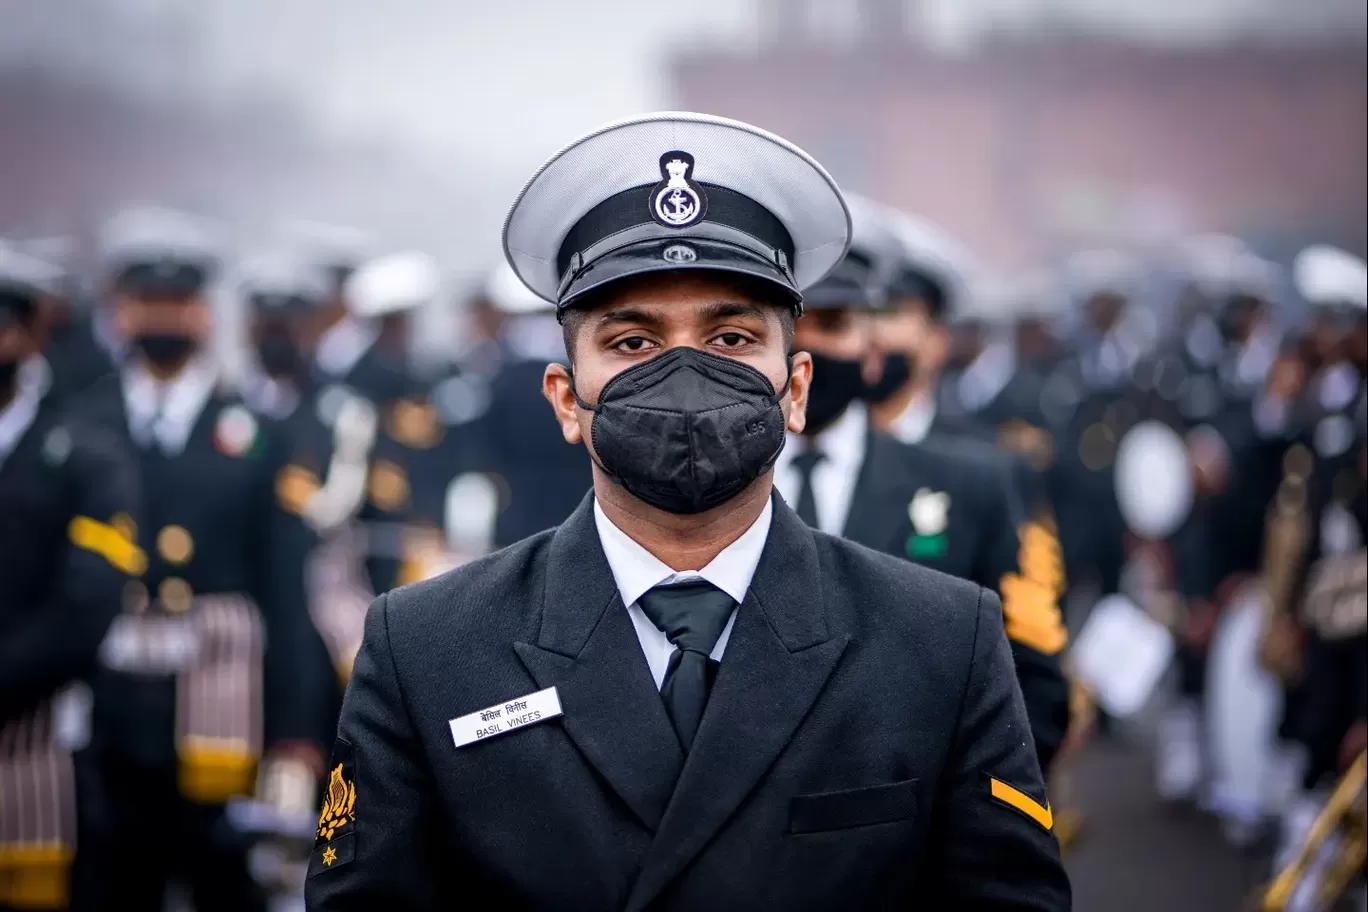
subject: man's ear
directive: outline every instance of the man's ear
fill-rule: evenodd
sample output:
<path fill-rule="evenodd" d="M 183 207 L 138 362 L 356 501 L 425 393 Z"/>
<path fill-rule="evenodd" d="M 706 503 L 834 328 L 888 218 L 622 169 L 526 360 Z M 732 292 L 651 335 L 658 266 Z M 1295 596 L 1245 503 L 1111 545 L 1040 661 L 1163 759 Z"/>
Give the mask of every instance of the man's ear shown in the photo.
<path fill-rule="evenodd" d="M 941 322 L 930 324 L 919 360 L 919 370 L 925 371 L 925 378 L 937 377 L 948 359 L 952 343 L 952 335 L 948 326 Z"/>
<path fill-rule="evenodd" d="M 790 404 L 786 425 L 788 431 L 796 434 L 802 432 L 806 425 L 806 406 L 812 375 L 812 362 L 810 354 L 806 352 L 796 352 L 790 356 L 792 365 L 788 388 Z"/>
<path fill-rule="evenodd" d="M 563 437 L 568 443 L 577 444 L 583 440 L 577 413 L 578 408 L 573 391 L 570 370 L 560 363 L 551 363 L 546 368 L 543 380 L 543 394 L 552 407 L 558 422 L 561 426 Z"/>

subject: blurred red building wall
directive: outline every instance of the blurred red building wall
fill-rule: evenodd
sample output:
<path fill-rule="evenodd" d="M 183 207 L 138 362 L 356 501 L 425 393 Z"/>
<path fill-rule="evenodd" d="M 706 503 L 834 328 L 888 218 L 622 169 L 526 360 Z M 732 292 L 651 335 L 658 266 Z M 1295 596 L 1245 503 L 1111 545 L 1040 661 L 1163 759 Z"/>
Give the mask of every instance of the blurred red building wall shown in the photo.
<path fill-rule="evenodd" d="M 845 51 L 783 43 L 751 56 L 697 50 L 675 56 L 671 72 L 676 101 L 681 107 L 745 119 L 792 139 L 825 163 L 842 185 L 934 219 L 1000 265 L 1021 265 L 1076 243 L 1220 228 L 1250 235 L 1266 247 L 1289 248 L 1311 238 L 1336 241 L 1361 251 L 1365 248 L 1365 197 L 1368 193 L 1368 65 L 1363 44 L 1164 49 L 1075 37 L 997 40 L 965 56 L 945 56 L 908 43 L 882 41 Z"/>

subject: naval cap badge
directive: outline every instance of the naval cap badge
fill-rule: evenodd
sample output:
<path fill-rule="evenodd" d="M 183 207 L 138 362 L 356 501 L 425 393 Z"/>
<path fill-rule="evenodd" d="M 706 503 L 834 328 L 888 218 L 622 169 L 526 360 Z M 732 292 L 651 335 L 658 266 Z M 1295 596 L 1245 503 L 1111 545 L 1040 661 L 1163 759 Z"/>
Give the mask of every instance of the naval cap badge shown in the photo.
<path fill-rule="evenodd" d="M 679 264 L 685 264 L 697 261 L 697 253 L 692 247 L 682 244 L 675 244 L 665 248 L 662 253 L 663 259 L 670 263 Z"/>
<path fill-rule="evenodd" d="M 662 154 L 659 162 L 662 181 L 652 188 L 650 200 L 651 214 L 655 221 L 666 227 L 677 229 L 687 227 L 701 221 L 706 212 L 707 200 L 703 187 L 691 178 L 695 163 L 692 154 L 680 151 L 672 151 Z"/>

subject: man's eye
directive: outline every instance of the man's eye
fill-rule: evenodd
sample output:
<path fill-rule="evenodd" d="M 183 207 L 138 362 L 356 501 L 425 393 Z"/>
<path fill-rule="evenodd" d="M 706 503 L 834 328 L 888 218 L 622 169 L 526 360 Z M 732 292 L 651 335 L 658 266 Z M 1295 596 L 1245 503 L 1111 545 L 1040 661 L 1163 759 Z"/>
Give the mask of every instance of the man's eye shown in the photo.
<path fill-rule="evenodd" d="M 627 337 L 616 342 L 614 347 L 621 351 L 634 353 L 646 350 L 650 344 L 649 340 L 642 337 Z"/>
<path fill-rule="evenodd" d="M 747 337 L 740 333 L 732 332 L 727 332 L 719 335 L 716 339 L 723 347 L 736 347 L 744 344 L 748 341 Z"/>

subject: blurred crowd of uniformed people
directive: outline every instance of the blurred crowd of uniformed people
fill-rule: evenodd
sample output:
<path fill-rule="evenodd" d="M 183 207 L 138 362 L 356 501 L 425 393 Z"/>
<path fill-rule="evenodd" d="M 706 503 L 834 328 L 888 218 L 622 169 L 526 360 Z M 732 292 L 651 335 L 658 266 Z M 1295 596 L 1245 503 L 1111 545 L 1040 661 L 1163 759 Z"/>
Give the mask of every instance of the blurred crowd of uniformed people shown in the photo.
<path fill-rule="evenodd" d="M 231 258 L 204 221 L 169 209 L 122 211 L 96 232 L 97 268 L 71 270 L 60 247 L 13 237 L 0 254 L 0 909 L 159 909 L 174 895 L 202 910 L 263 910 L 269 894 L 298 892 L 328 774 L 327 753 L 366 609 L 375 594 L 440 572 L 562 522 L 591 486 L 587 452 L 566 442 L 541 395 L 544 368 L 565 356 L 552 304 L 535 297 L 502 262 L 475 289 L 454 297 L 435 258 L 326 225 L 284 232 L 259 257 Z M 793 344 L 815 359 L 807 432 L 790 440 L 775 467 L 777 489 L 809 524 L 998 590 L 1041 765 L 1058 781 L 1099 717 L 1087 683 L 1070 677 L 1069 641 L 1101 597 L 1122 593 L 1173 637 L 1177 686 L 1159 702 L 1156 796 L 1198 802 L 1220 816 L 1236 846 L 1273 832 L 1291 859 L 1336 784 L 1364 750 L 1368 694 L 1365 588 L 1365 369 L 1368 329 L 1364 261 L 1335 247 L 1311 245 L 1291 263 L 1272 263 L 1232 236 L 1198 236 L 1160 247 L 1082 251 L 1030 274 L 985 279 L 963 247 L 927 220 L 857 199 L 855 243 L 840 268 L 809 293 Z M 419 313 L 460 308 L 467 338 L 438 371 L 412 357 Z M 247 316 L 250 370 L 233 376 L 217 362 L 212 292 L 234 296 Z M 1136 428 L 1164 428 L 1184 458 L 1178 467 L 1125 443 Z M 1060 840 L 1069 842 L 1082 814 L 1061 792 L 1054 795 Z M 1256 635 L 1218 663 L 1217 645 L 1238 616 Z M 1223 737 L 1259 760 L 1222 764 Z"/>

